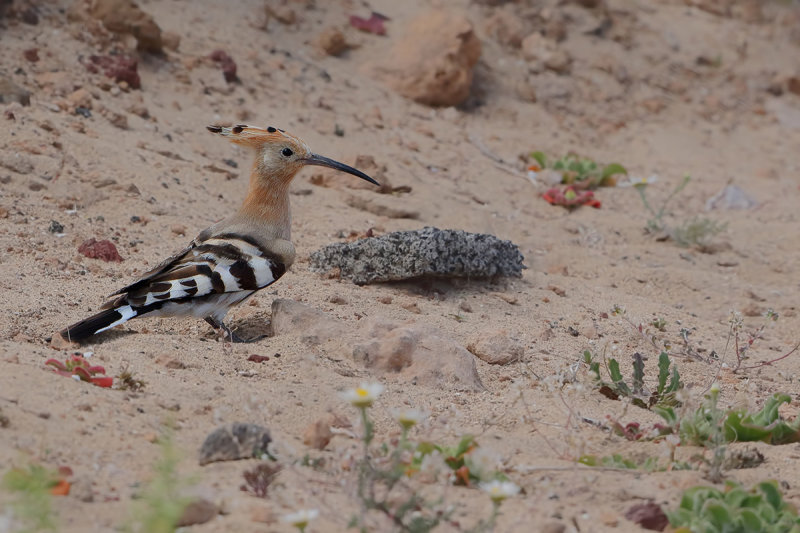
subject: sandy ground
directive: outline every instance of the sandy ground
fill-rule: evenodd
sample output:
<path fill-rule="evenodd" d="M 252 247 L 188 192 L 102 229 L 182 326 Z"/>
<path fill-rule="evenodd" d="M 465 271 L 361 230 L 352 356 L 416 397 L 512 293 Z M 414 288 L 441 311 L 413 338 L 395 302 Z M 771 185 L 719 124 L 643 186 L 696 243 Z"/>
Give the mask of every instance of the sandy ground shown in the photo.
<path fill-rule="evenodd" d="M 524 493 L 503 504 L 498 531 L 635 531 L 623 512 L 644 499 L 675 507 L 683 488 L 703 482 L 701 471 L 644 473 L 589 470 L 573 462 L 581 454 L 659 455 L 658 444 L 631 443 L 581 419 L 656 422 L 655 414 L 602 397 L 589 386 L 585 367 L 574 370 L 583 350 L 615 351 L 627 374 L 634 351 L 648 355 L 648 381 L 653 379 L 657 351 L 610 309 L 622 305 L 634 324 L 665 318 L 665 331 L 646 330 L 680 350 L 682 327 L 703 359 L 674 357 L 690 390 L 703 391 L 718 375 L 724 403 L 758 407 L 771 392 L 790 392 L 794 401 L 783 414 L 795 417 L 799 358 L 735 375 L 708 358 L 714 351 L 730 364 L 732 349 L 725 350 L 731 310 L 742 311 L 747 332 L 760 326 L 769 307 L 780 315 L 751 350 L 751 362 L 778 357 L 800 340 L 798 316 L 800 96 L 785 89 L 788 76 L 800 76 L 797 3 L 765 2 L 760 20 L 752 21 L 737 8 L 725 17 L 677 2 L 608 2 L 614 31 L 600 38 L 591 34 L 605 15 L 574 3 L 536 2 L 496 7 L 456 0 L 438 3 L 471 19 L 483 48 L 469 101 L 459 108 L 433 109 L 407 100 L 375 79 L 372 65 L 391 61 L 390 48 L 428 2 L 375 0 L 369 7 L 390 17 L 385 38 L 347 28 L 348 14 L 368 15 L 370 9 L 351 1 L 290 2 L 298 21 L 286 25 L 273 18 L 265 28 L 263 3 L 173 0 L 140 3 L 162 28 L 180 36 L 180 48 L 162 57 L 140 57 L 141 90 L 124 91 L 80 62 L 115 45 L 65 15 L 68 2 L 41 2 L 38 25 L 0 20 L 0 73 L 31 91 L 31 106 L 1 103 L 0 230 L 0 408 L 10 423 L 0 430 L 0 471 L 31 462 L 74 470 L 73 495 L 54 501 L 61 532 L 113 531 L 131 515 L 132 498 L 150 478 L 161 451 L 154 438 L 168 420 L 175 424 L 182 474 L 193 481 L 194 492 L 223 505 L 226 513 L 192 531 L 289 531 L 277 518 L 298 508 L 319 508 L 321 515 L 307 531 L 342 531 L 358 508 L 350 462 L 360 443 L 343 432 L 321 452 L 302 444 L 305 428 L 332 412 L 352 421 L 358 433 L 357 415 L 339 394 L 365 380 L 379 380 L 387 389 L 374 409 L 378 442 L 398 437 L 391 409 L 415 405 L 431 412 L 412 437 L 450 443 L 473 433 Z M 275 336 L 251 345 L 226 345 L 200 320 L 152 319 L 131 322 L 84 347 L 112 376 L 127 368 L 147 384 L 141 392 L 101 389 L 58 376 L 43 366 L 48 357 L 65 357 L 44 340 L 57 330 L 95 311 L 109 294 L 188 242 L 193 235 L 236 208 L 245 191 L 251 156 L 207 133 L 204 126 L 219 121 L 278 126 L 305 138 L 314 151 L 352 164 L 356 155 L 372 155 L 394 186 L 408 185 L 412 192 L 391 196 L 311 184 L 312 170 L 302 171 L 293 187 L 293 237 L 299 260 L 280 282 L 228 316 L 234 325 L 254 333 L 269 331 L 271 301 L 277 297 L 301 301 L 355 328 L 364 317 L 430 323 L 461 345 L 502 330 L 525 346 L 522 362 L 501 366 L 477 362 L 483 393 L 419 386 L 394 374 L 373 374 L 355 362 L 345 345 L 309 345 L 298 335 Z M 308 254 L 349 235 L 419 228 L 427 225 L 490 233 L 518 244 L 529 266 L 520 280 L 416 282 L 360 287 L 308 271 Z M 524 174 L 531 149 L 558 156 L 571 150 L 604 162 L 619 161 L 637 176 L 659 175 L 647 194 L 658 205 L 686 173 L 694 179 L 669 208 L 666 220 L 673 225 L 700 215 L 728 225 L 709 250 L 683 248 L 644 232 L 648 215 L 633 187 L 601 189 L 601 209 L 550 207 Z M 197 465 L 197 452 L 205 436 L 219 425 L 239 420 L 269 427 L 283 470 L 265 500 L 241 492 L 242 472 L 256 460 Z M 569 72 L 529 74 L 519 51 L 499 40 L 488 23 L 496 10 L 539 10 L 562 21 L 567 37 L 557 46 L 573 60 Z M 759 468 L 729 472 L 729 478 L 747 483 L 772 478 L 788 483 L 787 498 L 800 506 L 798 447 L 757 445 L 767 460 Z M 450 530 L 468 529 L 490 514 L 490 502 L 478 489 L 420 484 L 421 490 L 456 505 Z M 704 211 L 706 200 L 732 182 L 758 201 L 753 209 Z M 359 46 L 337 58 L 319 53 L 313 38 L 333 25 Z M 77 254 L 78 244 L 91 237 L 114 240 L 124 261 L 111 264 Z M 240 84 L 226 84 L 218 66 L 202 58 L 221 48 L 237 61 Z M 417 212 L 416 218 L 392 218 L 350 206 L 354 194 L 380 206 Z M 89 91 L 92 114 L 87 118 L 57 105 L 81 87 Z M 536 103 L 519 97 L 519 83 L 534 83 Z M 298 464 L 305 455 L 326 460 L 317 470 Z M 111 124 L 115 112 L 127 118 L 127 130 Z M 389 531 L 389 523 L 372 517 L 373 531 Z M 22 51 L 36 47 L 40 61 L 24 60 Z M 262 365 L 246 360 L 252 353 L 271 357 Z M 60 237 L 48 230 L 53 219 L 65 227 Z M 486 152 L 506 162 L 504 171 Z"/>

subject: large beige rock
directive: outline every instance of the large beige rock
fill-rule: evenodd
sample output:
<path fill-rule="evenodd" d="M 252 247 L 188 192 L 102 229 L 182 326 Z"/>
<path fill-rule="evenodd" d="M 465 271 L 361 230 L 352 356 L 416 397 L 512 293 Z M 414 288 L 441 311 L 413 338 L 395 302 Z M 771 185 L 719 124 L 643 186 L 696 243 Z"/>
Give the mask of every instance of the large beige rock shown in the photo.
<path fill-rule="evenodd" d="M 357 328 L 348 327 L 346 322 L 340 321 L 317 309 L 295 301 L 286 299 L 276 299 L 272 307 L 272 326 L 274 335 L 299 336 L 301 340 L 311 345 L 325 345 L 326 351 L 351 354 L 356 363 L 366 368 L 376 375 L 396 375 L 403 381 L 423 386 L 464 391 L 483 391 L 484 387 L 477 372 L 475 357 L 462 346 L 432 326 L 412 322 L 398 323 L 378 318 L 363 321 Z M 310 427 L 305 436 L 308 445 L 322 444 L 325 439 L 323 428 Z"/>
<path fill-rule="evenodd" d="M 378 65 L 377 70 L 385 82 L 401 94 L 418 102 L 433 106 L 454 106 L 462 103 L 468 98 L 473 77 L 473 68 L 481 54 L 481 44 L 474 31 L 472 23 L 459 12 L 434 10 L 422 14 L 411 22 L 404 35 L 394 46 L 391 55 L 391 65 Z"/>
<path fill-rule="evenodd" d="M 10 78 L 0 75 L 0 103 L 9 104 L 13 102 L 18 102 L 24 106 L 30 105 L 30 98 L 31 92 L 14 83 Z"/>
<path fill-rule="evenodd" d="M 93 0 L 90 9 L 91 16 L 101 22 L 108 31 L 119 34 L 130 34 L 137 40 L 137 48 L 142 51 L 160 53 L 163 48 L 161 29 L 152 16 L 142 11 L 133 0 Z"/>
<path fill-rule="evenodd" d="M 431 326 L 420 324 L 399 324 L 382 321 L 370 323 L 366 332 L 367 341 L 354 345 L 353 352 L 354 360 L 368 368 L 383 373 L 395 373 L 406 377 L 415 384 L 451 390 L 482 391 L 484 387 L 477 372 L 474 357 L 466 349 Z"/>
<path fill-rule="evenodd" d="M 527 61 L 532 62 L 535 70 L 540 70 L 545 67 L 558 73 L 565 73 L 570 70 L 572 59 L 570 55 L 554 41 L 545 37 L 538 33 L 534 33 L 523 39 L 521 46 L 522 55 Z"/>
<path fill-rule="evenodd" d="M 531 29 L 527 19 L 519 16 L 519 6 L 515 5 L 507 5 L 492 11 L 483 24 L 484 32 L 502 45 L 517 49 L 520 48 L 522 40 L 530 33 Z"/>
<path fill-rule="evenodd" d="M 506 331 L 497 331 L 483 334 L 468 344 L 467 349 L 477 357 L 489 364 L 494 364 L 503 365 L 519 361 L 524 356 L 524 346 L 518 341 L 510 337 Z"/>
<path fill-rule="evenodd" d="M 273 335 L 299 335 L 301 339 L 308 344 L 313 345 L 323 344 L 329 340 L 340 336 L 345 332 L 346 326 L 319 310 L 296 301 L 288 299 L 275 299 L 272 304 L 272 316 L 271 325 Z"/>

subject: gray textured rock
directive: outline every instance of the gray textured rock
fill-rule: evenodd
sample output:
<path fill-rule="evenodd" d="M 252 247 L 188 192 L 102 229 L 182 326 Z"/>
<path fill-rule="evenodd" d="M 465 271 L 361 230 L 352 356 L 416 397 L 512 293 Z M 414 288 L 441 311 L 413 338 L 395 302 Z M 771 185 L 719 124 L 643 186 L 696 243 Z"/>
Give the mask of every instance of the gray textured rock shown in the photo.
<path fill-rule="evenodd" d="M 183 512 L 176 525 L 179 527 L 184 527 L 206 523 L 214 518 L 220 513 L 220 509 L 217 505 L 206 499 L 202 498 L 191 501 L 184 509 Z"/>
<path fill-rule="evenodd" d="M 255 424 L 239 423 L 221 426 L 208 435 L 201 448 L 199 462 L 202 465 L 217 461 L 234 460 L 259 457 L 267 453 L 267 448 L 271 440 L 269 432 L 266 428 Z"/>
<path fill-rule="evenodd" d="M 458 230 L 440 230 L 436 228 L 428 227 L 420 230 L 396 232 L 377 237 L 364 239 L 350 243 L 338 243 L 329 245 L 311 254 L 311 270 L 319 272 L 327 272 L 339 268 L 342 277 L 361 285 L 374 282 L 396 281 L 421 277 L 448 277 L 481 278 L 500 276 L 521 276 L 524 258 L 516 245 L 491 235 L 469 233 Z"/>

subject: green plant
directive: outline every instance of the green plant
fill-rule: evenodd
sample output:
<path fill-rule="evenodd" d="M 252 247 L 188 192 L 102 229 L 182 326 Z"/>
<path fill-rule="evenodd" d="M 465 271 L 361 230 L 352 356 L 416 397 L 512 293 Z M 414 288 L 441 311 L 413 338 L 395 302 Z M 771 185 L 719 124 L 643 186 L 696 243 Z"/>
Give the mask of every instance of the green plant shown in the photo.
<path fill-rule="evenodd" d="M 602 166 L 589 158 L 581 158 L 571 153 L 551 162 L 543 152 L 535 151 L 530 154 L 537 162 L 542 169 L 550 168 L 561 173 L 563 184 L 579 184 L 583 188 L 594 188 L 602 186 L 611 186 L 616 185 L 613 176 L 620 174 L 627 174 L 626 168 L 616 162 Z"/>
<path fill-rule="evenodd" d="M 660 318 L 653 319 L 650 324 L 651 325 L 661 332 L 665 332 L 666 330 L 666 326 L 667 322 L 664 318 L 658 317 Z"/>
<path fill-rule="evenodd" d="M 693 412 L 679 414 L 674 407 L 656 407 L 652 409 L 663 418 L 673 434 L 678 435 L 682 444 L 705 446 L 711 453 L 711 459 L 706 461 L 709 468 L 707 478 L 713 482 L 722 481 L 728 443 L 737 442 L 763 441 L 775 445 L 800 442 L 800 419 L 791 424 L 782 419 L 778 411 L 781 404 L 790 402 L 790 397 L 785 394 L 773 394 L 758 413 L 751 413 L 744 409 L 723 410 L 719 408 L 719 387 L 714 383 L 699 407 Z"/>
<path fill-rule="evenodd" d="M 713 487 L 697 486 L 686 490 L 683 494 L 678 509 L 666 512 L 671 526 L 679 533 L 800 533 L 800 519 L 793 507 L 786 503 L 776 482 L 767 481 L 758 484 L 749 491 L 737 484 L 730 482 L 726 484 L 724 491 Z"/>
<path fill-rule="evenodd" d="M 26 468 L 13 468 L 4 475 L 2 481 L 3 488 L 13 493 L 15 497 L 11 507 L 18 521 L 21 529 L 16 530 L 20 533 L 30 533 L 48 530 L 56 531 L 56 523 L 53 515 L 51 490 L 58 484 L 59 480 L 57 473 L 37 464 L 31 464 Z"/>
<path fill-rule="evenodd" d="M 129 527 L 128 530 L 143 533 L 173 533 L 185 509 L 191 501 L 189 498 L 183 497 L 180 493 L 185 483 L 179 476 L 177 469 L 180 459 L 178 451 L 174 445 L 171 428 L 165 428 L 159 440 L 161 448 L 161 456 L 154 466 L 154 474 L 153 478 L 141 494 L 141 503 L 137 509 L 133 527 Z"/>
<path fill-rule="evenodd" d="M 623 457 L 621 454 L 614 454 L 610 456 L 582 455 L 578 460 L 578 462 L 587 466 L 596 467 L 600 466 L 613 468 L 641 470 L 649 472 L 658 471 L 663 471 L 667 467 L 659 467 L 657 457 L 647 457 L 640 461 L 635 460 Z"/>
<path fill-rule="evenodd" d="M 363 430 L 362 440 L 364 449 L 363 457 L 357 465 L 358 478 L 357 495 L 361 502 L 362 510 L 361 516 L 353 517 L 349 527 L 357 527 L 362 531 L 367 531 L 367 511 L 377 511 L 390 519 L 394 526 L 403 531 L 424 532 L 430 531 L 449 515 L 444 511 L 436 509 L 436 503 L 430 503 L 405 484 L 406 474 L 406 461 L 403 456 L 409 451 L 408 433 L 413 424 L 401 423 L 402 437 L 394 449 L 390 450 L 388 446 L 381 447 L 383 454 L 376 453 L 371 447 L 374 436 L 374 425 L 369 416 L 368 410 L 383 391 L 382 384 L 363 384 L 358 388 L 346 391 L 343 396 L 360 412 Z"/>
<path fill-rule="evenodd" d="M 646 209 L 650 214 L 652 218 L 648 219 L 646 225 L 646 230 L 651 233 L 657 233 L 662 231 L 666 228 L 666 224 L 663 219 L 667 207 L 671 200 L 687 186 L 691 179 L 688 174 L 675 188 L 662 203 L 658 210 L 653 208 L 647 198 L 646 192 L 648 183 L 644 180 L 633 185 L 639 194 L 643 204 Z"/>
<path fill-rule="evenodd" d="M 649 409 L 657 405 L 664 406 L 674 405 L 678 403 L 675 395 L 677 391 L 683 387 L 677 367 L 672 365 L 667 352 L 661 352 L 658 363 L 659 373 L 655 391 L 650 391 L 645 384 L 645 366 L 641 354 L 635 353 L 633 357 L 633 369 L 632 382 L 628 384 L 621 373 L 618 361 L 614 358 L 604 359 L 605 368 L 611 381 L 606 381 L 601 377 L 600 364 L 594 357 L 591 352 L 587 350 L 583 354 L 585 362 L 593 374 L 600 393 L 609 398 L 616 400 L 622 397 L 630 398 L 632 404 L 645 409 Z"/>
<path fill-rule="evenodd" d="M 729 319 L 729 329 L 728 340 L 726 344 L 725 351 L 726 353 L 731 340 L 733 340 L 736 358 L 736 363 L 732 370 L 734 374 L 743 370 L 759 368 L 764 366 L 768 366 L 785 359 L 797 351 L 800 347 L 800 343 L 796 344 L 792 349 L 780 356 L 767 361 L 762 361 L 752 365 L 742 366 L 742 363 L 749 358 L 749 353 L 755 342 L 763 337 L 763 333 L 768 323 L 778 321 L 779 315 L 772 309 L 768 309 L 764 314 L 765 322 L 755 331 L 747 334 L 747 339 L 740 338 L 744 330 L 744 320 L 740 313 L 733 311 Z"/>
<path fill-rule="evenodd" d="M 701 248 L 708 246 L 712 238 L 723 231 L 727 228 L 727 223 L 720 223 L 705 217 L 694 217 L 690 220 L 684 221 L 679 227 L 675 228 L 670 231 L 670 237 L 679 245 L 685 247 L 695 246 Z"/>
<path fill-rule="evenodd" d="M 679 434 L 682 444 L 705 445 L 720 427 L 725 442 L 742 442 L 761 441 L 774 445 L 779 445 L 800 442 L 800 418 L 789 424 L 779 415 L 779 407 L 784 403 L 788 403 L 792 400 L 788 394 L 774 394 L 768 398 L 759 412 L 752 413 L 743 408 L 724 410 L 718 408 L 719 389 L 713 386 L 700 405 L 694 412 L 681 414 L 673 407 L 656 406 L 652 409 L 663 418 L 675 434 Z"/>
<path fill-rule="evenodd" d="M 134 377 L 132 371 L 126 366 L 116 377 L 118 380 L 117 390 L 128 390 L 136 392 L 143 390 L 146 384 L 144 380 L 138 379 Z"/>
<path fill-rule="evenodd" d="M 492 502 L 492 512 L 488 520 L 482 520 L 475 526 L 474 531 L 492 531 L 503 500 L 516 494 L 520 489 L 493 469 L 493 465 L 487 467 L 473 454 L 477 447 L 473 436 L 465 436 L 455 446 L 447 447 L 430 442 L 412 443 L 409 439 L 409 433 L 425 415 L 413 408 L 394 413 L 402 431 L 397 443 L 374 446 L 374 426 L 368 411 L 384 388 L 378 384 L 363 384 L 358 388 L 347 391 L 342 395 L 360 412 L 363 431 L 362 439 L 364 455 L 357 463 L 357 496 L 361 504 L 361 515 L 353 517 L 349 525 L 362 531 L 385 529 L 368 526 L 370 510 L 387 518 L 398 531 L 422 533 L 431 531 L 451 517 L 455 508 L 444 504 L 444 498 L 432 501 L 408 484 L 412 478 L 432 475 L 434 481 L 441 471 L 453 470 L 450 477 L 454 483 L 470 486 L 474 482 L 489 495 Z"/>

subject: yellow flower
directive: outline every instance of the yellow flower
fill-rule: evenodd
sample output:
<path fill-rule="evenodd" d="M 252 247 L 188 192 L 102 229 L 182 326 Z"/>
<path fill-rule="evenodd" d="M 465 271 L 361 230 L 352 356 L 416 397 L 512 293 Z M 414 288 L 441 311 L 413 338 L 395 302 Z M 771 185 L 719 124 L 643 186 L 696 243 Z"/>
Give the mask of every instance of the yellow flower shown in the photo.
<path fill-rule="evenodd" d="M 372 406 L 374 402 L 383 391 L 384 387 L 379 383 L 363 383 L 357 388 L 347 390 L 341 395 L 354 406 L 360 408 L 364 408 Z"/>
<path fill-rule="evenodd" d="M 520 487 L 509 481 L 504 481 L 494 480 L 479 485 L 481 489 L 488 493 L 493 502 L 499 503 L 509 497 L 517 495 L 520 491 Z"/>
<path fill-rule="evenodd" d="M 409 408 L 405 409 L 399 409 L 394 411 L 394 417 L 406 431 L 419 423 L 427 417 L 427 413 L 417 409 Z"/>
<path fill-rule="evenodd" d="M 302 510 L 289 514 L 283 516 L 281 520 L 285 523 L 290 524 L 302 532 L 307 527 L 308 523 L 318 517 L 319 513 L 318 509 L 309 509 L 307 510 Z"/>

